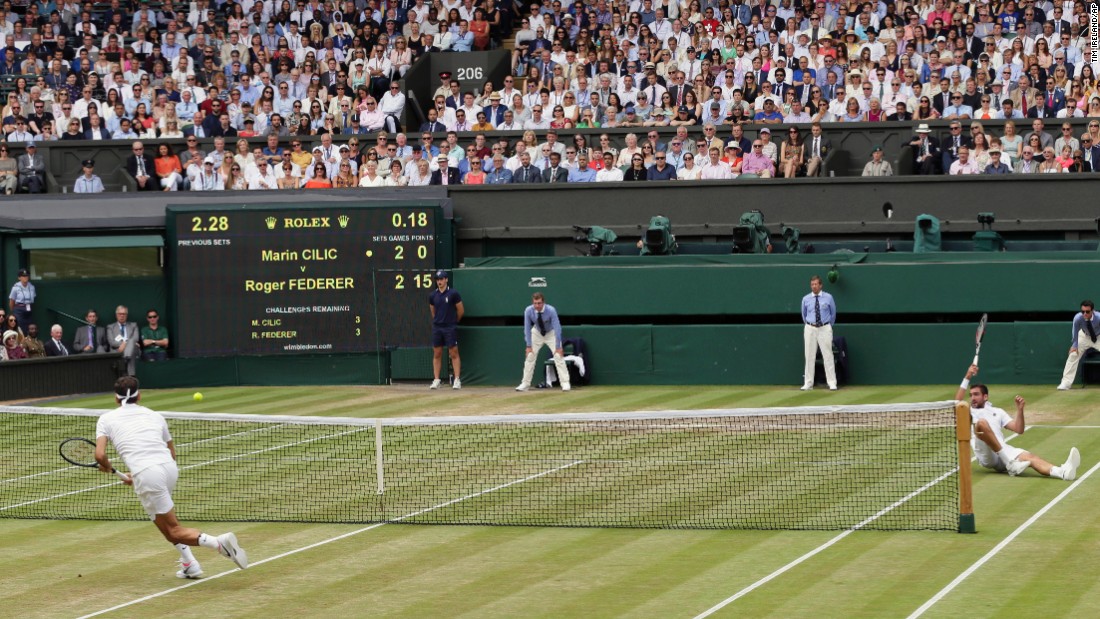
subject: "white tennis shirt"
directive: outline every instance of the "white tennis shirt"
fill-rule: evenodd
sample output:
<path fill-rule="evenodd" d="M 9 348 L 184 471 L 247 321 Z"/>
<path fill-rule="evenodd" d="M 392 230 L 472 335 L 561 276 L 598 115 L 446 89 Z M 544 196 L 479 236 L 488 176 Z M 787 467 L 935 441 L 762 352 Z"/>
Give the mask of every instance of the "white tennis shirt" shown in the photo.
<path fill-rule="evenodd" d="M 174 462 L 167 445 L 172 439 L 166 421 L 160 414 L 140 405 L 128 404 L 119 407 L 100 416 L 97 423 L 97 437 L 106 436 L 125 463 L 131 474 L 136 474 L 149 467 Z"/>

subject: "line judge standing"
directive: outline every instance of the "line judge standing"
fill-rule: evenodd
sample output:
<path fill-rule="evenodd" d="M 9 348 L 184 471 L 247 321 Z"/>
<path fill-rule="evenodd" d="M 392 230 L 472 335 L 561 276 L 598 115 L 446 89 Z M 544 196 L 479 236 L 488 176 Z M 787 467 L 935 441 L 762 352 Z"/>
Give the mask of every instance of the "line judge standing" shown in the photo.
<path fill-rule="evenodd" d="M 1100 334 L 1100 317 L 1095 314 L 1093 301 L 1085 299 L 1080 305 L 1080 312 L 1074 316 L 1072 323 L 1071 345 L 1061 381 L 1057 388 L 1059 390 L 1069 390 L 1075 380 L 1079 363 L 1090 348 L 1100 351 L 1100 345 L 1097 341 Z"/>
<path fill-rule="evenodd" d="M 562 342 L 561 324 L 555 308 L 546 303 L 542 293 L 537 292 L 532 295 L 532 303 L 524 310 L 524 333 L 526 345 L 526 355 L 522 380 L 516 391 L 527 391 L 530 387 L 534 372 L 539 351 L 544 345 L 552 351 L 556 369 L 563 391 L 570 391 L 571 387 L 568 369 L 565 363 Z"/>
<path fill-rule="evenodd" d="M 819 347 L 822 354 L 827 382 L 830 390 L 837 391 L 837 380 L 832 350 L 833 334 L 832 328 L 836 318 L 836 306 L 832 295 L 823 291 L 822 279 L 815 274 L 810 280 L 811 293 L 803 297 L 801 305 L 801 313 L 804 324 L 804 343 L 805 363 L 804 380 L 801 390 L 808 391 L 813 389 L 815 373 L 816 354 Z"/>

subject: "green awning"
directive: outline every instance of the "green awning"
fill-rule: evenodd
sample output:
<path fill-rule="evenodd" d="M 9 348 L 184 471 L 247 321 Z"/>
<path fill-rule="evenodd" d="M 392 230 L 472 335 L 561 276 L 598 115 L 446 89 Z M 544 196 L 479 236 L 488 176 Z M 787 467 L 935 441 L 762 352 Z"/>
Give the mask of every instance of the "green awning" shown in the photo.
<path fill-rule="evenodd" d="M 123 236 L 90 236 L 46 237 L 24 237 L 20 241 L 23 250 L 75 249 L 100 249 L 146 247 L 164 247 L 164 238 L 160 235 L 135 235 Z"/>

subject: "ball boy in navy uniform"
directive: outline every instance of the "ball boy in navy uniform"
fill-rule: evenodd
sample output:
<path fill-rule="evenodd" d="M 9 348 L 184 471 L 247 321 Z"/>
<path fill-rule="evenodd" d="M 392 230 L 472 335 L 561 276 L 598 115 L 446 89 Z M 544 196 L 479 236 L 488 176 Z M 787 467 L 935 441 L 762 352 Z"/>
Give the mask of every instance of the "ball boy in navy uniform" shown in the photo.
<path fill-rule="evenodd" d="M 454 375 L 453 389 L 461 389 L 461 364 L 458 350 L 457 325 L 465 312 L 460 294 L 448 286 L 448 275 L 446 271 L 440 270 L 434 273 L 437 287 L 431 294 L 429 299 L 432 319 L 432 335 L 434 380 L 429 388 L 438 389 L 441 385 L 440 375 L 442 366 L 442 356 L 444 345 L 448 348 Z"/>

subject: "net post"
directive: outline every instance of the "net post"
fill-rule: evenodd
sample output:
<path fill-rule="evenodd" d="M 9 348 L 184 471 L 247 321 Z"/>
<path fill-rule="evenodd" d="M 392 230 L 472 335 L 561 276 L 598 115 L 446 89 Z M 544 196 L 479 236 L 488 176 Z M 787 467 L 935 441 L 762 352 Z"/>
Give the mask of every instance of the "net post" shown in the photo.
<path fill-rule="evenodd" d="M 383 455 L 382 430 L 382 419 L 375 419 L 375 455 L 376 465 L 377 487 L 377 494 L 384 494 L 384 478 Z"/>
<path fill-rule="evenodd" d="M 958 401 L 955 408 L 956 420 L 956 433 L 958 444 L 959 474 L 959 497 L 960 509 L 958 533 L 977 533 L 973 505 L 971 457 L 970 439 L 971 435 L 971 420 L 969 403 Z"/>

